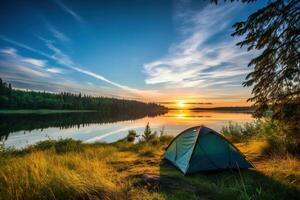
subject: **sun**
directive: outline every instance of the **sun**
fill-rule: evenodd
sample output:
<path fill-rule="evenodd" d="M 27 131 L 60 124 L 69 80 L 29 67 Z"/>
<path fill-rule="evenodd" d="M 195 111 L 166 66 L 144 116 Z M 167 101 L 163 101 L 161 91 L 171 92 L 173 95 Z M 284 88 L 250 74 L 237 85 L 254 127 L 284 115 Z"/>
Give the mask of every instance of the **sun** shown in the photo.
<path fill-rule="evenodd" d="M 185 101 L 183 100 L 179 100 L 177 104 L 178 107 L 185 107 Z"/>

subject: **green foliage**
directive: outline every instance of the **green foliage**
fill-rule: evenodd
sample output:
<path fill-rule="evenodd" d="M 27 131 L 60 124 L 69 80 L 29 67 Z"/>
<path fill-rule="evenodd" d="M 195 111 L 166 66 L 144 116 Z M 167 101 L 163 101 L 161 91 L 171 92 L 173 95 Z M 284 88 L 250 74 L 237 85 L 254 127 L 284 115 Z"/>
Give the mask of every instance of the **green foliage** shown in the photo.
<path fill-rule="evenodd" d="M 167 111 L 166 107 L 152 103 L 147 103 L 131 100 L 118 99 L 114 98 L 100 97 L 94 97 L 80 94 L 75 94 L 64 92 L 58 94 L 42 92 L 27 91 L 13 90 L 11 85 L 4 82 L 0 78 L 0 109 L 63 109 L 86 110 L 95 110 L 100 112 L 104 115 L 111 114 L 116 114 L 121 112 L 131 113 L 146 112 L 150 115 L 154 113 L 163 113 Z"/>
<path fill-rule="evenodd" d="M 149 141 L 154 138 L 156 137 L 157 133 L 155 132 L 152 133 L 149 123 L 150 122 L 148 122 L 145 128 L 144 132 L 142 136 L 145 141 Z"/>
<path fill-rule="evenodd" d="M 1 154 L 1 153 L 5 151 L 4 144 L 0 144 L 0 156 Z"/>
<path fill-rule="evenodd" d="M 244 86 L 253 86 L 252 92 L 253 96 L 248 100 L 253 102 L 257 109 L 255 114 L 259 117 L 264 116 L 267 110 L 272 110 L 272 118 L 280 121 L 284 126 L 286 135 L 300 144 L 300 127 L 299 123 L 300 119 L 300 36 L 300 25 L 299 23 L 300 19 L 299 0 L 270 0 L 266 6 L 250 15 L 246 21 L 239 22 L 234 25 L 235 31 L 232 36 L 244 36 L 245 39 L 236 45 L 242 46 L 247 46 L 249 51 L 255 49 L 260 50 L 260 54 L 249 62 L 249 66 L 255 68 L 247 77 Z"/>
<path fill-rule="evenodd" d="M 221 130 L 222 135 L 223 134 L 233 142 L 236 142 L 245 141 L 254 136 L 257 136 L 257 123 L 247 123 L 243 125 L 241 125 L 237 123 L 233 124 L 232 122 L 229 122 L 228 126 L 223 126 Z"/>
<path fill-rule="evenodd" d="M 160 136 L 159 139 L 161 144 L 169 144 L 172 140 L 174 137 L 170 135 L 162 135 L 164 136 Z"/>
<path fill-rule="evenodd" d="M 103 123 L 110 123 L 120 121 L 129 120 L 133 120 L 141 118 L 148 116 L 155 116 L 161 113 L 149 113 L 144 110 L 134 110 L 130 112 L 120 110 L 116 113 L 89 112 L 65 112 L 68 110 L 60 110 L 60 113 L 51 113 L 25 114 L 22 113 L 18 114 L 0 114 L 0 140 L 6 140 L 10 133 L 20 131 L 30 131 L 36 129 L 43 129 L 51 127 L 67 128 L 82 127 L 86 126 L 87 124 L 96 123 L 102 124 Z"/>
<path fill-rule="evenodd" d="M 185 199 L 189 199 L 193 200 L 200 199 L 215 199 L 230 200 L 234 199 L 241 200 L 254 200 L 277 199 L 291 199 L 296 198 L 299 193 L 299 189 L 295 190 L 291 184 L 283 184 L 282 182 L 283 176 L 278 182 L 280 171 L 273 172 L 272 177 L 265 175 L 256 169 L 257 170 L 247 170 L 239 172 L 233 171 L 225 171 L 193 174 L 188 176 L 183 176 L 178 170 L 168 163 L 162 163 L 160 171 L 160 190 L 164 192 L 168 199 L 176 200 Z M 284 170 L 288 166 L 282 166 L 281 169 Z M 286 161 L 281 161 L 280 163 L 284 163 Z M 277 176 L 276 180 L 273 179 Z M 291 170 L 289 173 L 293 173 Z"/>
<path fill-rule="evenodd" d="M 253 122 L 243 124 L 243 125 L 237 123 L 233 124 L 231 121 L 227 126 L 223 126 L 221 129 L 221 133 L 225 135 L 227 138 L 233 142 L 242 142 L 246 141 L 250 139 L 267 139 L 272 138 L 276 135 L 278 135 L 281 133 L 280 126 L 273 120 L 269 118 L 265 118 L 261 119 L 258 119 Z"/>
<path fill-rule="evenodd" d="M 158 137 L 156 132 L 154 132 L 154 134 L 152 135 L 154 135 L 152 139 L 150 140 L 150 144 L 154 146 L 156 146 L 160 144 L 160 137 Z"/>
<path fill-rule="evenodd" d="M 50 140 L 42 141 L 37 143 L 33 146 L 31 148 L 33 148 L 37 150 L 45 150 L 54 149 L 57 154 L 61 154 L 69 152 L 81 152 L 83 146 L 81 141 L 79 141 L 71 139 L 63 139 L 59 140 Z M 28 148 L 30 149 L 30 147 Z"/>
<path fill-rule="evenodd" d="M 270 118 L 263 118 L 255 121 L 251 123 L 246 123 L 242 125 L 238 124 L 234 124 L 230 122 L 227 126 L 222 126 L 221 133 L 225 135 L 230 141 L 235 142 L 247 142 L 252 139 L 262 139 L 267 140 L 268 146 L 264 150 L 264 154 L 272 155 L 273 154 L 281 154 L 283 155 L 287 153 L 294 154 L 300 154 L 300 148 L 299 143 L 295 140 L 291 140 L 289 136 L 286 133 L 286 127 L 279 122 Z"/>
<path fill-rule="evenodd" d="M 126 138 L 127 141 L 130 142 L 134 142 L 136 137 L 137 137 L 137 134 L 135 130 L 130 130 L 129 129 L 128 134 Z"/>
<path fill-rule="evenodd" d="M 163 126 L 159 132 L 160 132 L 160 138 L 164 136 L 165 134 L 165 127 Z"/>
<path fill-rule="evenodd" d="M 238 172 L 229 170 L 217 172 L 192 174 L 185 176 L 172 165 L 161 159 L 164 149 L 170 141 L 162 142 L 160 137 L 160 144 L 156 147 L 145 141 L 134 143 L 123 140 L 110 144 L 84 144 L 69 140 L 53 141 L 45 141 L 28 149 L 20 150 L 19 154 L 6 152 L 7 156 L 0 156 L 0 199 L 70 199 L 151 199 L 155 200 L 172 199 L 176 200 L 187 199 L 238 199 L 242 200 L 249 199 L 297 199 L 300 193 L 299 180 L 299 160 L 293 157 L 287 159 L 283 157 L 263 161 L 263 170 L 259 166 L 254 170 L 245 170 Z M 79 151 L 70 149 L 67 153 L 61 153 L 53 150 L 56 144 L 66 146 L 75 144 L 83 150 Z M 145 175 L 151 175 L 145 182 Z M 159 181 L 155 181 L 155 177 L 159 177 Z M 163 138 L 168 137 L 164 134 Z M 159 184 L 158 188 L 155 183 Z"/>

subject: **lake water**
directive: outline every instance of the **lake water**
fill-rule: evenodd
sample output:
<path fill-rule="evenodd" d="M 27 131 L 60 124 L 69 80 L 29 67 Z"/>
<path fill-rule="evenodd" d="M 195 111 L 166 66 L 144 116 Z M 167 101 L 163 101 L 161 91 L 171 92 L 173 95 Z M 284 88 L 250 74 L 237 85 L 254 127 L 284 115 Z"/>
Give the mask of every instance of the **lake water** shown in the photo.
<path fill-rule="evenodd" d="M 158 131 L 164 127 L 166 134 L 176 135 L 185 129 L 194 126 L 203 125 L 219 131 L 223 125 L 227 125 L 230 121 L 236 123 L 242 123 L 254 121 L 251 114 L 245 113 L 221 112 L 209 112 L 203 111 L 199 112 L 184 110 L 172 110 L 165 114 L 157 116 L 119 116 L 103 116 L 98 113 L 76 113 L 54 114 L 28 114 L 0 115 L 0 139 L 5 147 L 23 148 L 29 145 L 44 140 L 51 139 L 72 138 L 77 140 L 81 140 L 87 143 L 98 142 L 113 142 L 127 136 L 128 130 L 135 129 L 138 134 L 142 134 L 147 123 L 149 122 L 151 129 Z"/>

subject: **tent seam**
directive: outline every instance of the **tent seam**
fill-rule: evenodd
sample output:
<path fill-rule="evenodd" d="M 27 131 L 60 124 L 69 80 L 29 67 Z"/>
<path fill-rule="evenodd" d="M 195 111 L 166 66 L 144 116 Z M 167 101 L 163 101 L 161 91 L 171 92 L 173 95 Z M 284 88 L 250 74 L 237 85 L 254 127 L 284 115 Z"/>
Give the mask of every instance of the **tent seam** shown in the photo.
<path fill-rule="evenodd" d="M 191 156 L 189 160 L 188 165 L 189 165 L 194 154 L 195 149 L 197 144 L 200 137 L 201 132 L 202 132 L 203 127 L 202 124 L 199 128 L 199 133 L 198 131 L 197 137 L 194 144 Z"/>

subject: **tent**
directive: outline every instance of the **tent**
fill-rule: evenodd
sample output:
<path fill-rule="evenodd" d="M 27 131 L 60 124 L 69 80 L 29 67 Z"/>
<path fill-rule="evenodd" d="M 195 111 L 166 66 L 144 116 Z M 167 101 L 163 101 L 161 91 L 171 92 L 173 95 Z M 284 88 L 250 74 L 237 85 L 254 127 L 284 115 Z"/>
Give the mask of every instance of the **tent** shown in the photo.
<path fill-rule="evenodd" d="M 244 155 L 231 143 L 222 135 L 211 129 L 204 126 L 196 126 L 188 129 L 182 132 L 174 138 L 168 147 L 164 155 L 164 158 L 170 161 L 177 167 L 185 174 L 189 173 L 193 173 L 201 171 L 241 168 L 253 168 L 252 163 L 246 159 Z"/>

